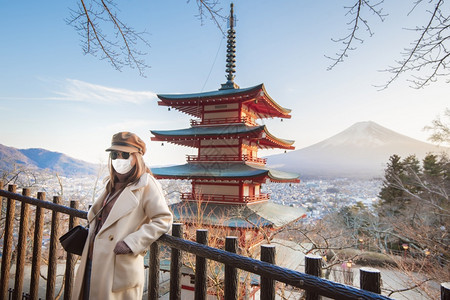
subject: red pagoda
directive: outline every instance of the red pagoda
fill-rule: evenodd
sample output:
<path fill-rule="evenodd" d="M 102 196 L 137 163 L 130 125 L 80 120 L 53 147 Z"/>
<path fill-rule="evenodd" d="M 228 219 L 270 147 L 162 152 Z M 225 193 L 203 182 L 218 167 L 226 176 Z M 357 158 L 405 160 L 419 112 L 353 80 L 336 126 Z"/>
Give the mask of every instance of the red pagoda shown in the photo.
<path fill-rule="evenodd" d="M 258 158 L 258 150 L 278 148 L 292 150 L 294 141 L 277 138 L 269 132 L 265 125 L 258 124 L 258 119 L 273 118 L 291 118 L 290 109 L 283 108 L 270 97 L 263 84 L 243 89 L 234 83 L 235 63 L 235 35 L 233 9 L 231 6 L 230 27 L 228 31 L 226 69 L 227 81 L 219 90 L 192 94 L 159 94 L 159 105 L 173 108 L 194 117 L 191 121 L 189 128 L 174 130 L 152 130 L 152 140 L 197 148 L 197 155 L 187 155 L 187 164 L 151 169 L 157 179 L 189 179 L 192 184 L 192 192 L 181 194 L 181 202 L 172 205 L 175 219 L 188 220 L 195 217 L 202 209 L 205 222 L 213 224 L 221 217 L 226 217 L 223 226 L 239 229 L 257 226 L 279 228 L 304 216 L 303 209 L 275 204 L 269 200 L 269 195 L 261 192 L 261 185 L 269 181 L 284 183 L 299 183 L 299 175 L 270 169 L 266 167 L 266 159 Z"/>

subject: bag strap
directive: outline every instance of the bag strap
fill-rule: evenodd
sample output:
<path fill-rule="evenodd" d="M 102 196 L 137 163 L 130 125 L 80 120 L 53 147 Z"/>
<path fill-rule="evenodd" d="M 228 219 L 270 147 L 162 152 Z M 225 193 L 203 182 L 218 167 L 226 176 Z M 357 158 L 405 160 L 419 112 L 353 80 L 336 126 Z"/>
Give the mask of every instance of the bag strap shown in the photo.
<path fill-rule="evenodd" d="M 90 222 L 88 219 L 88 223 L 85 227 L 85 228 L 89 228 L 90 223 L 97 218 L 97 217 L 103 210 L 108 204 L 109 202 L 121 193 L 124 189 L 124 188 L 117 190 L 110 198 L 110 192 L 107 196 L 108 200 L 100 209 L 94 216 L 91 220 Z"/>

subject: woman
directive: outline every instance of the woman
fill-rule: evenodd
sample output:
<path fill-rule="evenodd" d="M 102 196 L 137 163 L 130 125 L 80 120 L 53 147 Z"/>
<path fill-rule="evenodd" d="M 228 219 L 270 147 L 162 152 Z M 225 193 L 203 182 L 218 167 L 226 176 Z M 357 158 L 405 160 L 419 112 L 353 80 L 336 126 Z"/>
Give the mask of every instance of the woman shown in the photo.
<path fill-rule="evenodd" d="M 90 222 L 88 238 L 84 248 L 77 274 L 71 299 L 95 300 L 100 299 L 142 299 L 144 280 L 144 255 L 149 246 L 163 234 L 169 231 L 172 223 L 172 215 L 165 201 L 160 185 L 154 178 L 145 164 L 142 157 L 146 150 L 146 144 L 136 135 L 129 132 L 119 132 L 112 137 L 112 146 L 105 150 L 110 152 L 109 167 L 110 175 L 106 180 L 106 189 L 94 203 L 88 213 L 88 221 Z"/>

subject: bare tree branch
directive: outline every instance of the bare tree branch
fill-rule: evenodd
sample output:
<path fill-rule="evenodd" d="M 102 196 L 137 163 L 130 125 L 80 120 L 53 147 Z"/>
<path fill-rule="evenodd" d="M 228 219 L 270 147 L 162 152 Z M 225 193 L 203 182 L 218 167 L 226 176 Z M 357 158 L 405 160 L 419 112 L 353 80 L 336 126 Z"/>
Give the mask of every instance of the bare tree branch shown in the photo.
<path fill-rule="evenodd" d="M 227 17 L 221 14 L 221 8 L 216 8 L 220 4 L 220 0 L 196 0 L 196 4 L 197 4 L 199 13 L 197 16 L 200 20 L 203 26 L 205 18 L 209 19 L 214 22 L 221 32 L 222 32 L 223 36 L 226 36 L 226 30 L 223 29 L 223 24 L 227 19 Z M 190 0 L 187 1 L 190 2 Z"/>
<path fill-rule="evenodd" d="M 393 290 L 388 290 L 390 293 L 386 296 L 390 297 L 390 296 L 395 293 L 399 293 L 416 289 L 416 288 L 420 287 L 424 284 L 432 280 L 433 279 L 426 279 L 419 283 L 403 289 Z"/>
<path fill-rule="evenodd" d="M 428 126 L 427 125 L 424 129 L 432 132 L 431 137 L 430 135 L 429 140 L 435 143 L 440 144 L 450 144 L 450 109 L 448 108 L 447 108 L 444 113 L 444 117 L 448 120 L 442 120 L 439 116 L 434 120 L 432 121 L 432 125 Z"/>
<path fill-rule="evenodd" d="M 105 59 L 116 69 L 121 71 L 124 66 L 137 69 L 142 77 L 145 71 L 149 67 L 145 62 L 143 58 L 147 53 L 139 50 L 140 46 L 151 47 L 144 37 L 145 32 L 139 32 L 122 22 L 118 17 L 116 12 L 118 9 L 114 1 L 110 0 L 79 0 L 78 6 L 76 10 L 71 10 L 71 16 L 65 21 L 77 30 L 82 39 L 82 45 L 84 53 L 96 56 L 99 54 L 101 59 Z"/>
<path fill-rule="evenodd" d="M 447 10 L 443 9 L 444 0 L 430 0 L 429 3 L 433 3 L 434 8 L 430 13 L 430 17 L 427 24 L 424 26 L 411 29 L 420 33 L 418 39 L 411 43 L 411 47 L 405 49 L 403 53 L 404 59 L 397 61 L 397 66 L 389 67 L 386 71 L 394 75 L 383 85 L 379 87 L 382 89 L 389 87 L 398 77 L 404 73 L 420 72 L 420 75 L 412 75 L 412 79 L 409 80 L 414 88 L 422 88 L 435 81 L 441 76 L 446 76 L 450 74 L 449 68 L 450 58 L 450 16 Z M 419 0 L 414 2 L 413 10 L 417 8 L 423 1 Z"/>
<path fill-rule="evenodd" d="M 85 54 L 90 54 L 101 59 L 108 61 L 114 69 L 121 71 L 124 67 L 129 67 L 133 69 L 137 69 L 140 75 L 145 77 L 145 72 L 149 67 L 146 63 L 144 57 L 148 54 L 140 49 L 151 48 L 145 36 L 146 32 L 140 32 L 129 26 L 121 20 L 118 15 L 119 10 L 114 0 L 80 0 L 77 4 L 77 9 L 72 9 L 70 16 L 65 22 L 74 27 L 78 32 L 81 37 L 82 47 Z M 212 20 L 225 36 L 222 26 L 226 17 L 220 14 L 221 9 L 217 7 L 221 2 L 218 0 L 196 0 L 199 12 L 198 17 L 202 23 L 205 18 Z"/>
<path fill-rule="evenodd" d="M 406 186 L 403 179 L 398 176 L 394 176 L 393 179 L 396 182 L 391 185 L 395 188 L 402 190 L 405 194 L 423 204 L 429 205 L 443 213 L 443 216 L 447 216 L 450 217 L 450 210 L 443 206 L 439 204 L 433 202 L 432 196 L 434 196 L 445 199 L 447 203 L 450 202 L 450 198 L 448 194 L 445 186 L 437 185 L 431 185 L 423 181 L 417 173 L 410 169 L 410 176 L 412 176 L 412 182 L 409 182 L 409 185 L 413 185 L 417 187 L 426 192 L 424 197 L 420 194 L 414 193 Z"/>
<path fill-rule="evenodd" d="M 347 11 L 346 15 L 351 15 L 352 17 L 351 21 L 346 24 L 352 26 L 349 28 L 350 32 L 347 36 L 337 39 L 331 39 L 335 42 L 343 43 L 344 47 L 337 53 L 336 53 L 334 58 L 327 56 L 326 57 L 334 61 L 327 69 L 332 70 L 335 66 L 344 61 L 345 58 L 348 57 L 349 52 L 357 48 L 353 46 L 355 42 L 363 43 L 364 40 L 357 34 L 360 29 L 360 25 L 361 23 L 370 36 L 374 35 L 373 34 L 367 18 L 363 14 L 367 11 L 372 14 L 376 16 L 382 21 L 384 21 L 384 18 L 388 15 L 383 14 L 381 4 L 383 4 L 384 0 L 379 1 L 374 4 L 372 4 L 370 0 L 359 0 L 354 3 L 354 5 L 349 7 L 344 7 Z"/>

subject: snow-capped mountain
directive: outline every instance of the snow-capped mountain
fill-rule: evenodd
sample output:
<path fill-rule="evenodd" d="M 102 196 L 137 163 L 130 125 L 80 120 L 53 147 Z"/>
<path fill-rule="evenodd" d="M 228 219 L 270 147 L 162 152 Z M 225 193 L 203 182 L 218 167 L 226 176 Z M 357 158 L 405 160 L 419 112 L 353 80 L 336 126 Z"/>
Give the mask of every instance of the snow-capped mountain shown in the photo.
<path fill-rule="evenodd" d="M 303 176 L 344 176 L 367 177 L 381 176 L 390 156 L 396 154 L 402 157 L 414 154 L 420 159 L 430 152 L 436 153 L 449 152 L 448 148 L 440 147 L 411 138 L 393 131 L 377 124 L 371 121 L 357 123 L 343 131 L 323 141 L 302 149 L 283 154 L 268 156 L 268 166 L 282 170 L 296 172 L 300 173 Z"/>

